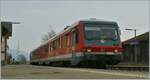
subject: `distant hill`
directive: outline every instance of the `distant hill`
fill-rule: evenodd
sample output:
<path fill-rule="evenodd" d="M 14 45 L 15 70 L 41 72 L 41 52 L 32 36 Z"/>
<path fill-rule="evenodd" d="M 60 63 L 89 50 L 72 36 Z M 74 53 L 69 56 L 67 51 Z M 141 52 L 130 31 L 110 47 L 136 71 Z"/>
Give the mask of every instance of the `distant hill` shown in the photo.
<path fill-rule="evenodd" d="M 30 53 L 28 53 L 24 51 L 19 51 L 19 52 L 18 54 L 17 50 L 13 49 L 10 49 L 8 52 L 12 55 L 12 59 L 13 57 L 16 61 L 17 60 L 17 56 L 21 54 L 22 54 L 26 57 L 27 61 L 30 61 Z"/>

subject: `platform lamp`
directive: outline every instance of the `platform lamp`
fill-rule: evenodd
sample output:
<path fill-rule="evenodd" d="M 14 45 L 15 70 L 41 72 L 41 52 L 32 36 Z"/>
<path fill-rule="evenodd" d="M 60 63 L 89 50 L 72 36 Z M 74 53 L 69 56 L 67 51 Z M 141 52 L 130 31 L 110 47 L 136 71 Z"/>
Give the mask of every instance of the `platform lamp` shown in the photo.
<path fill-rule="evenodd" d="M 134 59 L 136 65 L 137 63 L 137 51 L 136 47 L 137 49 L 136 42 L 137 44 L 136 37 L 136 29 L 132 29 L 126 28 L 128 29 L 124 29 L 130 31 L 134 31 L 134 43 L 133 41 L 134 45 Z"/>

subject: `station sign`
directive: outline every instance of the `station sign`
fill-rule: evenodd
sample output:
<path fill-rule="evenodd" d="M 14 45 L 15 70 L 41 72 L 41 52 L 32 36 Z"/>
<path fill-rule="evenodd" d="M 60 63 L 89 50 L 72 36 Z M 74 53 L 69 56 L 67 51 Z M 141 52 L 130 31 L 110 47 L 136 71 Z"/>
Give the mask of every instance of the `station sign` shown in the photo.
<path fill-rule="evenodd" d="M 131 45 L 135 45 L 139 44 L 139 41 L 132 41 L 128 43 Z"/>

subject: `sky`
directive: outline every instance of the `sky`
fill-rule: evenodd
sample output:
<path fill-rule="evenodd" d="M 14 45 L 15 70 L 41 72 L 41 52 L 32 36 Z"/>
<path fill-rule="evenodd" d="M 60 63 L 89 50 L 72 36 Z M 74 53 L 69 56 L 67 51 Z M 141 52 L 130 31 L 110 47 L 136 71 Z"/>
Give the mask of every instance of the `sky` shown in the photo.
<path fill-rule="evenodd" d="M 20 24 L 14 24 L 13 26 L 13 30 L 12 37 L 9 38 L 8 43 L 9 47 L 12 49 L 17 49 L 18 43 L 19 41 L 20 50 L 27 52 L 30 52 L 41 44 L 41 40 L 42 36 L 43 35 L 50 31 L 50 27 L 48 26 L 52 26 L 52 29 L 57 33 L 63 30 L 66 26 L 70 25 L 75 22 L 80 20 L 81 19 L 95 18 L 105 20 L 112 21 L 116 21 L 118 24 L 121 30 L 121 40 L 123 41 L 133 37 L 135 32 L 131 31 L 127 31 L 124 29 L 129 28 L 137 29 L 137 35 L 139 35 L 149 31 L 149 25 L 150 27 L 149 20 L 150 16 L 149 15 L 150 9 L 149 1 L 108 1 L 110 0 L 104 1 L 50 1 L 46 0 L 42 1 L 38 0 L 1 0 L 0 5 L 0 12 L 1 16 L 0 17 L 1 21 L 5 21 L 20 22 Z"/>

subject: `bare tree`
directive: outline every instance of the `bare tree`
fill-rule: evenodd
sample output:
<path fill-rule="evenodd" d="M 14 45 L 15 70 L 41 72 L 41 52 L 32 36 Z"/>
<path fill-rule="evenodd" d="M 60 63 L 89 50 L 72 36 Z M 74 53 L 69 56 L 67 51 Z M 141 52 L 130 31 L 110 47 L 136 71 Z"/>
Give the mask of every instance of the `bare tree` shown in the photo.
<path fill-rule="evenodd" d="M 53 30 L 51 26 L 49 26 L 50 30 L 50 31 L 46 33 L 46 34 L 42 36 L 42 42 L 48 41 L 49 39 L 56 35 L 55 31 Z"/>

